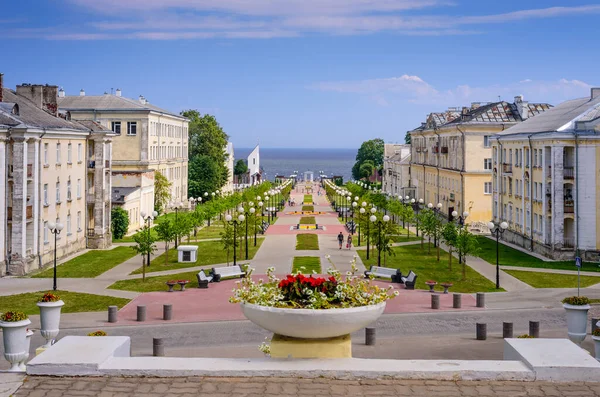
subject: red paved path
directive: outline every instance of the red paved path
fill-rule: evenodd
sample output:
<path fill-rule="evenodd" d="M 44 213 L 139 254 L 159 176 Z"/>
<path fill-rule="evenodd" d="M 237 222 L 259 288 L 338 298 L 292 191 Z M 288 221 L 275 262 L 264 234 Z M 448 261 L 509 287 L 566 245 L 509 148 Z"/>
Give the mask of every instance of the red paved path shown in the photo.
<path fill-rule="evenodd" d="M 118 322 L 105 325 L 128 325 L 141 324 L 136 321 L 137 305 L 146 305 L 147 321 L 143 324 L 164 323 L 162 316 L 163 304 L 173 304 L 173 318 L 170 322 L 196 322 L 246 320 L 238 305 L 227 302 L 232 293 L 236 280 L 226 280 L 219 283 L 211 283 L 208 289 L 187 289 L 182 292 L 157 292 L 145 293 L 133 300 L 118 312 Z M 434 310 L 430 308 L 431 294 L 423 290 L 405 290 L 401 284 L 392 284 L 399 291 L 400 295 L 394 299 L 388 301 L 385 314 L 449 311 L 458 310 L 452 308 L 452 294 L 440 294 L 440 310 Z M 472 295 L 464 294 L 462 298 L 462 310 L 483 310 L 475 307 L 476 301 Z M 382 281 L 371 281 L 376 284 L 386 288 L 390 284 Z"/>
<path fill-rule="evenodd" d="M 294 234 L 301 233 L 324 234 L 338 234 L 339 232 L 346 233 L 346 228 L 342 225 L 323 225 L 326 230 L 290 230 L 292 225 L 271 225 L 266 231 L 265 235 L 277 235 Z"/>

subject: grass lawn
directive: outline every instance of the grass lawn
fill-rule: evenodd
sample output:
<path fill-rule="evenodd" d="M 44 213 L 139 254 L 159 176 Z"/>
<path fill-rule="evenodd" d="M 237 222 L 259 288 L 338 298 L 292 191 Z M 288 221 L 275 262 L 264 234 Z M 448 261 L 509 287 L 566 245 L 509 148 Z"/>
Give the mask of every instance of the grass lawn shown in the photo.
<path fill-rule="evenodd" d="M 303 205 L 302 207 L 302 211 L 310 212 L 314 212 L 314 206 L 312 205 Z"/>
<path fill-rule="evenodd" d="M 197 288 L 198 286 L 196 274 L 199 272 L 197 271 L 193 272 L 187 272 L 163 276 L 147 277 L 144 283 L 141 279 L 121 280 L 116 282 L 107 288 L 112 289 L 141 292 L 167 291 L 168 287 L 165 283 L 171 280 L 188 280 L 191 282 L 186 285 L 186 288 Z M 177 284 L 173 289 L 177 290 L 180 288 Z"/>
<path fill-rule="evenodd" d="M 417 237 L 414 233 L 410 232 L 408 237 L 405 229 L 400 229 L 400 234 L 390 236 L 391 241 L 395 243 L 403 242 L 416 241 L 421 241 L 421 236 Z M 362 244 L 358 245 L 358 234 L 359 233 L 355 232 L 353 242 L 355 246 L 366 246 L 366 238 L 361 232 L 361 243 Z M 370 241 L 371 244 L 376 242 L 376 240 L 372 240 L 374 241 Z M 427 243 L 427 240 L 424 242 Z"/>
<path fill-rule="evenodd" d="M 220 232 L 223 232 L 224 228 L 223 224 L 220 222 L 212 222 L 210 227 L 207 226 L 199 230 L 195 238 L 192 233 L 189 240 L 194 241 L 196 239 L 204 239 L 221 238 Z"/>
<path fill-rule="evenodd" d="M 205 266 L 223 263 L 227 263 L 227 253 L 223 248 L 223 244 L 219 241 L 207 241 L 198 243 L 190 242 L 185 245 L 196 245 L 199 247 L 198 252 L 198 257 L 196 263 L 177 263 L 177 251 L 173 248 L 168 251 L 168 261 L 165 265 L 165 253 L 163 253 L 151 261 L 151 266 L 146 268 L 146 273 L 156 272 L 160 271 L 176 269 L 181 269 L 198 266 Z M 264 240 L 264 238 L 258 238 L 256 248 L 253 243 L 255 241 L 248 235 L 249 260 L 252 259 Z M 245 257 L 245 243 L 243 239 L 241 245 L 237 250 L 237 258 L 242 261 Z M 130 274 L 142 274 L 142 269 L 141 267 Z M 233 251 L 229 252 L 229 260 L 231 263 L 233 256 Z"/>
<path fill-rule="evenodd" d="M 430 289 L 424 283 L 429 280 L 434 280 L 439 283 L 444 282 L 450 282 L 454 284 L 450 289 L 450 292 L 461 292 L 466 293 L 504 291 L 495 289 L 495 284 L 485 278 L 474 270 L 467 266 L 466 271 L 466 280 L 462 282 L 462 265 L 459 265 L 457 260 L 453 257 L 452 271 L 448 270 L 448 253 L 442 249 L 440 252 L 440 262 L 438 262 L 435 249 L 432 249 L 431 254 L 427 254 L 427 247 L 423 251 L 419 244 L 391 248 L 395 252 L 395 256 L 387 256 L 387 260 L 384 263 L 383 251 L 381 260 L 382 266 L 400 269 L 403 274 L 407 274 L 411 270 L 416 273 L 417 277 L 416 289 Z M 377 265 L 377 252 L 375 249 L 368 260 L 366 258 L 366 250 L 357 250 L 358 254 L 367 268 L 373 265 Z M 443 291 L 443 288 L 438 285 L 436 288 Z"/>
<path fill-rule="evenodd" d="M 133 249 L 128 246 L 121 246 L 110 250 L 92 250 L 86 253 L 57 266 L 57 277 L 66 278 L 72 278 L 95 277 L 107 271 L 131 258 L 136 255 Z M 41 272 L 31 276 L 35 278 L 48 278 L 53 277 L 53 268 L 49 268 Z"/>
<path fill-rule="evenodd" d="M 314 216 L 307 216 L 305 217 L 301 217 L 299 223 L 300 224 L 316 224 L 316 220 Z"/>
<path fill-rule="evenodd" d="M 570 275 L 549 273 L 524 271 L 510 270 L 505 270 L 505 272 L 530 285 L 535 288 L 577 288 L 577 275 Z M 580 285 L 582 288 L 591 286 L 600 282 L 600 277 L 592 276 L 580 276 Z"/>
<path fill-rule="evenodd" d="M 54 291 L 66 304 L 62 307 L 62 313 L 90 312 L 95 311 L 105 311 L 111 305 L 116 305 L 120 308 L 129 302 L 129 299 L 65 291 Z M 28 315 L 35 315 L 39 314 L 39 309 L 36 304 L 38 300 L 46 291 L 39 291 L 41 292 L 25 293 L 16 295 L 2 296 L 0 300 L 0 312 L 4 312 L 8 310 L 16 310 L 21 311 Z"/>
<path fill-rule="evenodd" d="M 293 262 L 292 272 L 294 273 L 300 271 L 305 274 L 312 274 L 313 270 L 317 273 L 321 273 L 320 257 L 310 256 L 303 256 L 301 257 L 294 257 Z"/>
<path fill-rule="evenodd" d="M 303 200 L 305 204 L 311 204 L 311 206 L 313 202 L 313 198 L 312 194 L 305 194 Z"/>
<path fill-rule="evenodd" d="M 302 234 L 298 234 L 296 237 L 296 250 L 319 250 L 318 237 L 319 236 L 315 234 L 306 233 Z"/>
<path fill-rule="evenodd" d="M 565 261 L 544 261 L 528 254 L 500 243 L 499 248 L 499 262 L 501 266 L 515 266 L 535 268 L 559 269 L 568 270 L 577 270 L 573 260 Z M 496 264 L 496 242 L 484 236 L 477 236 L 481 251 L 479 256 L 484 260 L 494 265 Z M 600 272 L 600 267 L 598 263 L 594 262 L 583 262 L 581 270 L 583 271 Z"/>
<path fill-rule="evenodd" d="M 130 243 L 134 242 L 133 236 L 135 233 L 132 234 L 128 236 L 125 236 L 121 239 L 112 239 L 113 243 Z M 154 238 L 158 238 L 158 236 L 153 227 L 151 230 L 151 234 Z"/>

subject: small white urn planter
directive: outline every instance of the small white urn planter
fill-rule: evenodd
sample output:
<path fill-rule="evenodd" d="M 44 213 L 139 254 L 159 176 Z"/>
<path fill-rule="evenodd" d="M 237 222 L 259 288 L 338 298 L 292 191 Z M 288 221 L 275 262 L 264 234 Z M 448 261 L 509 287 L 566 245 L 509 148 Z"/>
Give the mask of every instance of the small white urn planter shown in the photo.
<path fill-rule="evenodd" d="M 600 362 L 600 336 L 593 336 L 592 334 L 592 338 L 594 342 L 595 356 L 596 360 Z"/>
<path fill-rule="evenodd" d="M 241 303 L 241 308 L 244 314 L 250 321 L 263 328 L 280 335 L 291 337 L 309 339 L 331 338 L 349 334 L 365 327 L 378 319 L 385 309 L 386 301 L 375 305 L 350 308 L 315 310 L 317 309 L 293 309 L 269 307 L 246 303 Z"/>
<path fill-rule="evenodd" d="M 578 305 L 562 304 L 566 311 L 567 318 L 568 336 L 571 341 L 579 345 L 585 340 L 587 334 L 588 312 L 590 305 Z"/>
<path fill-rule="evenodd" d="M 59 332 L 61 309 L 64 304 L 65 303 L 61 300 L 54 302 L 38 302 L 37 305 L 40 310 L 40 321 L 41 325 L 40 330 L 40 334 L 46 339 L 46 343 L 41 347 L 48 348 L 52 345 L 54 339 L 58 336 Z"/>
<path fill-rule="evenodd" d="M 26 371 L 26 364 L 28 359 L 30 355 L 29 353 L 31 344 L 31 337 L 33 336 L 34 332 L 31 330 L 27 329 L 26 334 L 26 338 L 25 351 L 26 353 L 24 359 L 19 363 L 19 367 L 21 370 Z"/>
<path fill-rule="evenodd" d="M 0 321 L 0 326 L 3 331 L 4 353 L 6 360 L 10 362 L 11 365 L 10 372 L 24 372 L 20 367 L 20 363 L 27 359 L 28 355 L 27 342 L 27 326 L 31 324 L 31 322 L 28 318 L 24 320 L 15 322 L 10 322 Z"/>

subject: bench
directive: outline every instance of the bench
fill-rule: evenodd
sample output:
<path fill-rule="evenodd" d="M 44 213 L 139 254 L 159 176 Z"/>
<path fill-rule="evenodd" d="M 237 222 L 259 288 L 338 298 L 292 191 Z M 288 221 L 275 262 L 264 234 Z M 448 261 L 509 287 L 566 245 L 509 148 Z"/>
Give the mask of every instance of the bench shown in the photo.
<path fill-rule="evenodd" d="M 212 282 L 213 280 L 213 276 L 211 275 L 207 276 L 202 269 L 199 273 L 197 273 L 198 288 L 208 288 L 208 283 Z"/>
<path fill-rule="evenodd" d="M 402 273 L 399 269 L 387 268 L 385 267 L 371 266 L 370 269 L 364 272 L 366 278 L 372 275 L 376 277 L 386 278 L 390 278 L 392 282 L 400 282 L 400 278 L 402 277 Z"/>
<path fill-rule="evenodd" d="M 346 223 L 346 227 L 349 233 L 350 233 L 354 234 L 356 230 L 356 226 L 357 227 L 354 221 L 350 221 Z"/>
<path fill-rule="evenodd" d="M 402 276 L 400 278 L 400 282 L 404 284 L 406 289 L 414 290 L 415 284 L 417 277 L 417 276 L 411 269 L 406 277 Z"/>
<path fill-rule="evenodd" d="M 259 225 L 260 230 L 261 234 L 264 234 L 267 230 L 270 225 L 268 221 L 263 221 L 261 225 Z"/>
<path fill-rule="evenodd" d="M 239 277 L 242 278 L 247 274 L 243 271 L 239 265 L 234 266 L 223 267 L 217 268 L 212 268 L 211 274 L 213 278 L 213 281 L 218 282 L 223 278 Z"/>

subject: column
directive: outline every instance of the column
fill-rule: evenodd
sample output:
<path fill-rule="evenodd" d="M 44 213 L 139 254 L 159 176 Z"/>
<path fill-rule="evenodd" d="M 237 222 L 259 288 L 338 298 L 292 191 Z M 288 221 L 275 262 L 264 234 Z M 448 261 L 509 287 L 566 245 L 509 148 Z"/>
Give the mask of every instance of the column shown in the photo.
<path fill-rule="evenodd" d="M 33 223 L 34 227 L 33 240 L 33 254 L 37 255 L 39 252 L 39 243 L 40 233 L 43 233 L 43 224 L 40 220 L 40 205 L 41 201 L 40 194 L 40 151 L 41 139 L 37 138 L 34 138 L 30 140 L 34 146 L 33 173 L 33 184 L 31 193 L 33 206 Z"/>
<path fill-rule="evenodd" d="M 11 262 L 9 268 L 9 272 L 13 275 L 25 275 L 26 232 L 26 211 L 27 181 L 27 143 L 24 137 L 13 137 L 13 168 L 12 172 L 13 184 L 12 217 L 12 245 L 9 249 L 11 253 Z"/>
<path fill-rule="evenodd" d="M 0 263 L 4 261 L 5 244 L 6 240 L 5 237 L 8 229 L 7 227 L 6 210 L 7 206 L 6 199 L 6 182 L 5 184 L 6 172 L 7 172 L 5 159 L 6 159 L 6 137 L 0 137 L 0 178 L 3 178 L 0 181 L 0 227 L 3 232 L 1 233 L 0 244 Z M 2 273 L 4 269 L 1 269 L 0 273 Z"/>
<path fill-rule="evenodd" d="M 563 146 L 554 146 L 551 148 L 552 180 L 552 242 L 553 248 L 558 249 L 562 248 L 564 243 L 564 188 L 563 151 Z"/>
<path fill-rule="evenodd" d="M 104 148 L 104 144 L 103 140 L 99 139 L 93 141 L 95 157 L 96 157 L 96 167 L 94 171 L 94 190 L 95 190 L 93 214 L 94 222 L 94 233 L 96 237 L 104 235 L 103 217 L 105 202 L 105 197 L 107 193 L 105 190 L 106 186 L 105 181 L 105 166 L 106 154 Z"/>

